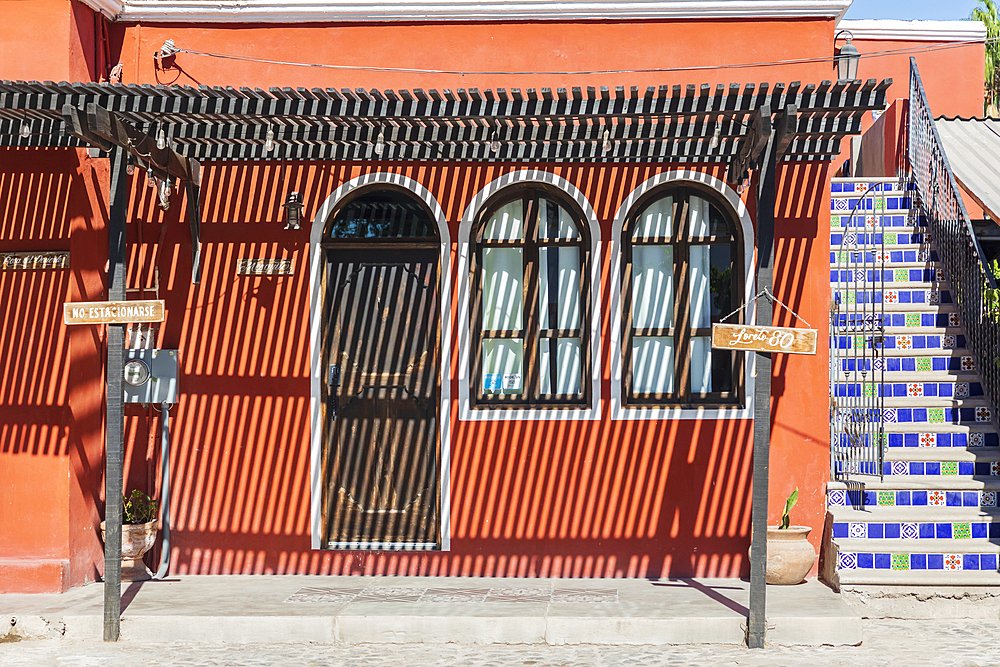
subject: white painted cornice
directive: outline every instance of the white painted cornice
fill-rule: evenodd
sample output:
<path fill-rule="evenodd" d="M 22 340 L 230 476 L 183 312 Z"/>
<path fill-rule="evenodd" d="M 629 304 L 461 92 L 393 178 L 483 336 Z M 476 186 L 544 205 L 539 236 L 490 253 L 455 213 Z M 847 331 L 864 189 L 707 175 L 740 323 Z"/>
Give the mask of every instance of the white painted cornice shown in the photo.
<path fill-rule="evenodd" d="M 126 0 L 78 0 L 113 21 L 122 11 L 125 4 Z"/>
<path fill-rule="evenodd" d="M 379 2 L 360 2 L 356 0 L 79 0 L 119 22 L 211 22 L 232 23 L 281 22 L 285 23 L 314 22 L 450 21 L 578 20 L 637 19 L 823 17 L 840 19 L 853 0 L 638 0 L 616 1 L 579 0 L 383 0 Z"/>
<path fill-rule="evenodd" d="M 952 21 L 868 19 L 860 20 L 843 20 L 838 23 L 837 30 L 845 29 L 850 31 L 856 39 L 915 41 L 963 42 L 968 41 L 986 41 L 986 29 L 983 23 L 976 21 Z"/>

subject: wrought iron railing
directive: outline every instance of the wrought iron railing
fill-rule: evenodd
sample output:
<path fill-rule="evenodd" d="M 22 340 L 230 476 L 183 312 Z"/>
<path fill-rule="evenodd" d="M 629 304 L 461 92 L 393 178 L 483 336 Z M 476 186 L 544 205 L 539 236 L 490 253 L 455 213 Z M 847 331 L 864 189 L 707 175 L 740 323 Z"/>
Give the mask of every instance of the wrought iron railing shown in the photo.
<path fill-rule="evenodd" d="M 908 132 L 908 156 L 922 211 L 926 217 L 966 339 L 966 345 L 974 359 L 985 393 L 992 405 L 992 422 L 997 425 L 997 406 L 1000 402 L 1000 309 L 997 305 L 996 281 L 973 231 L 970 219 L 930 111 L 915 60 L 911 57 Z"/>
<path fill-rule="evenodd" d="M 835 255 L 830 327 L 831 455 L 831 478 L 845 479 L 852 475 L 882 475 L 886 440 L 882 416 L 884 403 L 883 381 L 884 303 L 883 297 L 885 253 L 882 233 L 877 233 L 883 222 L 885 195 L 882 182 L 852 184 L 857 190 L 857 196 L 834 199 L 847 207 L 843 213 L 834 212 L 836 226 L 833 233 L 841 233 L 841 244 L 832 244 Z"/>

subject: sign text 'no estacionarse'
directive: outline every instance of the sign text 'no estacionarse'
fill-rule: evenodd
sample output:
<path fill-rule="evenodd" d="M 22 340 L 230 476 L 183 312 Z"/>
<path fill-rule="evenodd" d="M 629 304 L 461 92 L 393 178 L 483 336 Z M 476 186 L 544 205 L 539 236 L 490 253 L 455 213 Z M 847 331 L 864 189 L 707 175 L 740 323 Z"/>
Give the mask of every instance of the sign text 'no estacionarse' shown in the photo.
<path fill-rule="evenodd" d="M 123 324 L 145 322 L 164 322 L 164 300 L 137 300 L 135 301 L 116 301 L 64 303 L 64 323 L 68 325 L 87 324 Z"/>

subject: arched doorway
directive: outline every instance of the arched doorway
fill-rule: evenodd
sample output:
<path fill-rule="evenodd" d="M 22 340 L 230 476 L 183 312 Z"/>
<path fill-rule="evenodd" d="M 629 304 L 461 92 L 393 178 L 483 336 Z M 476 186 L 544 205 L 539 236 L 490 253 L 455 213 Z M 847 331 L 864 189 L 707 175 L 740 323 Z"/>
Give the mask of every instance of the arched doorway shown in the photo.
<path fill-rule="evenodd" d="M 440 242 L 435 222 L 425 204 L 407 191 L 383 184 L 359 190 L 334 208 L 324 230 L 323 248 L 326 260 L 323 353 L 325 367 L 322 466 L 323 473 L 322 544 L 323 548 L 434 549 L 441 546 L 440 469 L 440 335 L 439 282 Z"/>

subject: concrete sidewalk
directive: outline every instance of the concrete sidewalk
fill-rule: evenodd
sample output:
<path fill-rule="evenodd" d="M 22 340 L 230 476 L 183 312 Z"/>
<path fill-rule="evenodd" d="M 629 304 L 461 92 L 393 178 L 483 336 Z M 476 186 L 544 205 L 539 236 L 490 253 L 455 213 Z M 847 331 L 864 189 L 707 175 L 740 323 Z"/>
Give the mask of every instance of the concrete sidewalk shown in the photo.
<path fill-rule="evenodd" d="M 537 644 L 740 644 L 744 642 L 749 583 L 732 579 L 629 580 L 507 579 L 407 577 L 264 576 L 186 576 L 123 586 L 121 639 L 133 642 L 173 642 L 279 643 L 308 642 L 331 644 L 390 643 Z M 853 645 L 862 642 L 861 619 L 841 597 L 816 580 L 798 586 L 767 586 L 768 642 L 775 645 Z M 59 635 L 76 640 L 102 637 L 103 584 L 91 584 L 60 595 L 0 595 L 0 618 L 17 619 L 10 632 L 24 636 Z"/>

